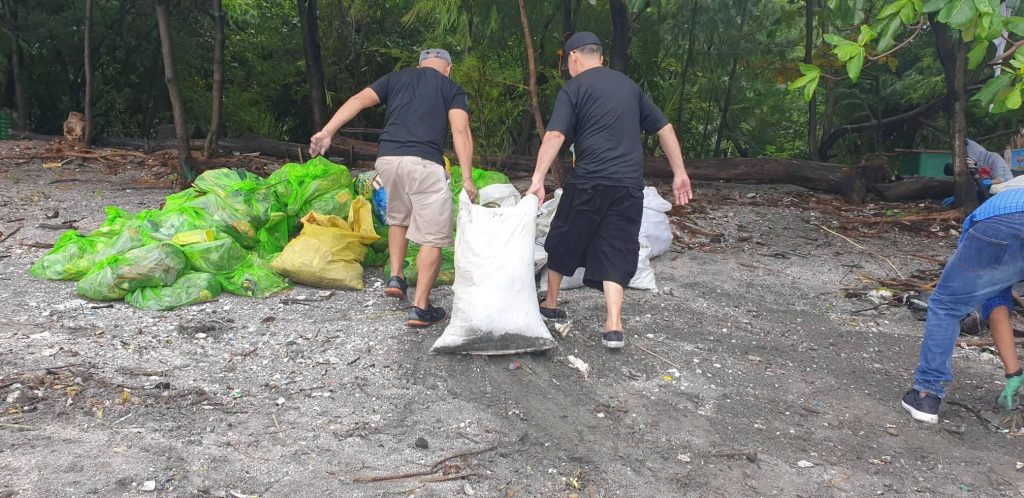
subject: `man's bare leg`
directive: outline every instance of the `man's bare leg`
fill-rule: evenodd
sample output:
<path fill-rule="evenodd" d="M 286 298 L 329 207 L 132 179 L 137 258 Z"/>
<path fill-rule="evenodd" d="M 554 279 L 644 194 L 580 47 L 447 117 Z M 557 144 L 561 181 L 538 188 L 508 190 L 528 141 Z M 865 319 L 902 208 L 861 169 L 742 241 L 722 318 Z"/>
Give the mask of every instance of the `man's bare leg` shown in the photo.
<path fill-rule="evenodd" d="M 1004 306 L 999 306 L 992 310 L 989 317 L 989 325 L 992 337 L 1000 358 L 1004 365 L 1004 369 L 1007 374 L 1017 373 L 1021 366 L 1017 351 L 1008 307 Z"/>
<path fill-rule="evenodd" d="M 604 281 L 603 286 L 606 304 L 607 317 L 606 320 L 606 331 L 622 331 L 622 308 L 624 297 L 624 288 L 618 283 L 608 281 Z"/>
<path fill-rule="evenodd" d="M 388 243 L 389 251 L 389 258 L 391 269 L 391 274 L 387 280 L 384 295 L 392 298 L 405 299 L 407 296 L 407 290 L 404 283 L 404 262 L 407 250 L 408 243 L 406 237 L 407 227 L 401 226 L 390 226 Z M 396 277 L 403 278 L 402 283 L 391 286 L 391 281 Z"/>
<path fill-rule="evenodd" d="M 548 269 L 548 284 L 547 295 L 543 305 L 544 308 L 552 309 L 556 309 L 558 305 L 558 296 L 563 276 L 561 273 Z"/>
<path fill-rule="evenodd" d="M 406 238 L 408 227 L 400 226 L 389 226 L 388 237 L 389 258 L 391 267 L 391 277 L 397 276 L 404 278 L 404 262 L 406 255 L 408 246 L 408 242 Z"/>
<path fill-rule="evenodd" d="M 435 280 L 439 272 L 441 261 L 441 249 L 436 247 L 421 246 L 417 259 L 418 273 L 417 278 L 416 293 L 413 306 L 425 310 L 429 307 L 429 298 Z"/>

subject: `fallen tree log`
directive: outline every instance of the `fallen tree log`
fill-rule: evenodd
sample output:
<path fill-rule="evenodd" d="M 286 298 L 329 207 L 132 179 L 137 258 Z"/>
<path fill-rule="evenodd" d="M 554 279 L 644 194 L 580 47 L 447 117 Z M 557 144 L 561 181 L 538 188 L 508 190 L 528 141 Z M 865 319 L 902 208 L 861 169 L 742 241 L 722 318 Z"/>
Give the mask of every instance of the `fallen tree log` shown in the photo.
<path fill-rule="evenodd" d="M 689 176 L 694 180 L 746 182 L 764 184 L 789 184 L 823 192 L 839 194 L 849 203 L 864 203 L 869 185 L 885 181 L 889 173 L 885 163 L 878 161 L 852 166 L 791 159 L 763 158 L 731 158 L 727 159 L 690 159 L 686 163 Z M 307 159 L 307 144 L 291 143 L 253 136 L 221 140 L 218 144 L 220 151 L 227 153 L 254 153 L 291 160 Z M 377 153 L 377 144 L 336 136 L 327 155 L 338 158 L 350 165 L 355 165 L 359 161 L 375 161 Z M 175 144 L 169 141 L 158 142 L 127 138 L 98 138 L 93 142 L 98 146 L 137 149 L 150 152 L 174 148 Z M 486 160 L 483 165 L 491 170 L 533 172 L 536 160 L 533 156 L 506 156 Z M 672 178 L 671 168 L 665 158 L 647 157 L 644 166 L 646 176 Z M 192 150 L 201 150 L 205 144 L 203 140 L 190 141 Z"/>
<path fill-rule="evenodd" d="M 954 195 L 954 182 L 952 178 L 917 178 L 890 183 L 880 183 L 871 185 L 868 190 L 886 202 L 897 202 L 927 199 L 940 199 Z"/>
<path fill-rule="evenodd" d="M 240 138 L 223 139 L 218 141 L 218 149 L 225 153 L 254 153 L 296 161 L 308 159 L 308 144 L 302 144 L 278 141 L 261 137 L 244 137 Z M 326 155 L 343 158 L 351 165 L 360 160 L 376 160 L 377 144 L 341 137 L 335 137 Z M 117 148 L 129 148 L 141 150 L 148 153 L 175 148 L 175 143 L 171 141 L 150 141 L 141 139 L 118 137 L 104 137 L 93 140 L 99 146 Z M 203 150 L 206 141 L 194 138 L 190 143 L 191 150 Z"/>
<path fill-rule="evenodd" d="M 840 165 L 804 160 L 765 158 L 731 158 L 727 159 L 699 159 L 686 161 L 686 168 L 690 178 L 697 180 L 746 182 L 774 184 L 790 184 L 818 191 L 839 194 L 849 203 L 864 203 L 869 184 L 882 181 L 888 176 L 887 166 L 880 161 L 853 166 Z M 645 174 L 649 176 L 672 178 L 672 169 L 665 158 L 645 158 Z"/>

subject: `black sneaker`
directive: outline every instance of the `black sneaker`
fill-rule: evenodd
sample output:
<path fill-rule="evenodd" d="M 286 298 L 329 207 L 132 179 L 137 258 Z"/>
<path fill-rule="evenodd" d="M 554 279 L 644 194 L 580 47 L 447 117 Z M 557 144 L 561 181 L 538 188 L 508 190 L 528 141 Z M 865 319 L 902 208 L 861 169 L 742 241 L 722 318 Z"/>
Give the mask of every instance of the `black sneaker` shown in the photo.
<path fill-rule="evenodd" d="M 446 319 L 447 315 L 444 308 L 428 305 L 428 309 L 424 310 L 416 307 L 412 307 L 408 315 L 406 325 L 412 327 L 421 328 L 430 326 Z"/>
<path fill-rule="evenodd" d="M 901 401 L 902 407 L 916 420 L 928 423 L 934 424 L 938 423 L 938 415 L 941 398 L 931 393 L 926 393 L 925 397 L 921 397 L 921 393 L 915 389 L 910 389 L 903 397 Z"/>
<path fill-rule="evenodd" d="M 568 319 L 566 312 L 559 308 L 547 308 L 542 305 L 539 307 L 540 313 L 545 320 L 553 321 L 566 320 Z"/>
<path fill-rule="evenodd" d="M 602 338 L 602 344 L 609 349 L 620 349 L 624 347 L 625 343 L 624 335 L 622 331 L 606 331 Z"/>
<path fill-rule="evenodd" d="M 387 286 L 384 291 L 385 296 L 400 299 L 405 299 L 407 294 L 407 289 L 408 287 L 404 278 L 396 276 L 392 276 Z"/>

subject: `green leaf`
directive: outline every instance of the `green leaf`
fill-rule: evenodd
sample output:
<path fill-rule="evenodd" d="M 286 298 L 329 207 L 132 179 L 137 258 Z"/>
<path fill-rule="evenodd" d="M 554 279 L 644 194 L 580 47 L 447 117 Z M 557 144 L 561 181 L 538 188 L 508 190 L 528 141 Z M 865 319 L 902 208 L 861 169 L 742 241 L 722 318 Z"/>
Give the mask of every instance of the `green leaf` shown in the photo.
<path fill-rule="evenodd" d="M 860 33 L 858 37 L 857 44 L 862 47 L 871 41 L 877 38 L 878 34 L 869 26 L 865 24 L 860 26 Z"/>
<path fill-rule="evenodd" d="M 989 44 L 986 40 L 978 40 L 973 45 L 967 56 L 969 67 L 970 69 L 974 69 L 981 65 L 984 60 Z"/>
<path fill-rule="evenodd" d="M 863 48 L 859 47 L 860 53 L 853 57 L 848 61 L 846 66 L 847 72 L 853 82 L 857 81 L 863 67 L 865 58 L 865 53 Z"/>
<path fill-rule="evenodd" d="M 876 48 L 879 53 L 889 51 L 894 46 L 895 36 L 901 30 L 902 26 L 897 18 L 890 18 L 887 22 L 881 29 L 882 35 Z"/>
<path fill-rule="evenodd" d="M 876 19 L 883 19 L 892 15 L 898 12 L 902 9 L 909 4 L 909 0 L 897 0 L 893 2 L 888 4 L 876 15 Z"/>
<path fill-rule="evenodd" d="M 823 35 L 824 40 L 828 43 L 834 45 L 838 45 L 844 42 L 849 41 L 837 35 L 830 33 L 828 33 Z"/>
<path fill-rule="evenodd" d="M 939 13 L 938 18 L 939 22 L 945 23 L 956 29 L 960 29 L 967 25 L 978 13 L 973 0 L 951 0 Z"/>
<path fill-rule="evenodd" d="M 1011 110 L 1015 110 L 1021 107 L 1022 101 L 1022 87 L 1020 83 L 1008 93 L 1004 101 L 1007 108 Z"/>
<path fill-rule="evenodd" d="M 1024 37 L 1024 19 L 1015 21 L 1013 19 L 1015 18 L 1011 18 L 1006 24 L 1006 29 L 1011 32 L 1019 36 Z M 1020 17 L 1016 19 L 1021 19 Z"/>
<path fill-rule="evenodd" d="M 930 0 L 925 4 L 924 4 L 921 10 L 925 13 L 929 13 L 936 12 L 944 8 L 952 0 Z"/>
<path fill-rule="evenodd" d="M 806 64 L 802 63 L 798 65 L 802 74 L 807 75 L 820 75 L 820 69 L 818 66 L 811 64 Z"/>
<path fill-rule="evenodd" d="M 987 81 L 983 87 L 970 99 L 978 101 L 985 106 L 991 105 L 999 93 L 1009 88 L 1013 80 L 1013 74 L 1004 72 L 998 76 Z"/>
<path fill-rule="evenodd" d="M 816 90 L 820 76 L 820 74 L 805 86 L 804 97 L 805 102 L 810 102 Z"/>
<path fill-rule="evenodd" d="M 900 19 L 904 25 L 908 25 L 912 24 L 917 19 L 919 10 L 914 8 L 916 7 L 912 3 L 908 3 L 900 12 Z"/>
<path fill-rule="evenodd" d="M 994 11 L 989 1 L 990 0 L 974 0 L 975 5 L 980 12 L 985 13 L 992 14 Z"/>
<path fill-rule="evenodd" d="M 975 16 L 967 26 L 962 29 L 961 33 L 962 37 L 965 42 L 969 42 L 973 41 L 976 35 L 978 26 L 978 18 Z"/>
<path fill-rule="evenodd" d="M 814 65 L 808 64 L 800 64 L 800 69 L 804 76 L 789 84 L 788 89 L 793 90 L 802 87 L 804 88 L 804 99 L 809 102 L 813 96 L 818 84 L 820 77 L 820 68 Z"/>
<path fill-rule="evenodd" d="M 864 53 L 864 48 L 853 42 L 844 39 L 842 42 L 834 47 L 833 52 L 841 61 L 845 62 L 858 55 Z"/>

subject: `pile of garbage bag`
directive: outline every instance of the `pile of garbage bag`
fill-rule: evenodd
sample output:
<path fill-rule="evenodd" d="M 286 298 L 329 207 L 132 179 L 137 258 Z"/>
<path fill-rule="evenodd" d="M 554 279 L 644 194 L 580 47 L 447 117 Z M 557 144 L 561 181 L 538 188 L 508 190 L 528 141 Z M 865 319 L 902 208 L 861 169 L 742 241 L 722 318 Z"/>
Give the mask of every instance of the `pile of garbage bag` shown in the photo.
<path fill-rule="evenodd" d="M 99 301 L 122 300 L 142 310 L 167 310 L 215 299 L 223 292 L 262 299 L 290 287 L 292 281 L 317 286 L 352 289 L 363 289 L 363 267 L 386 265 L 388 246 L 386 219 L 387 195 L 372 170 L 353 179 L 348 168 L 319 156 L 304 163 L 287 163 L 266 178 L 239 169 L 214 169 L 200 174 L 189 189 L 168 196 L 162 208 L 132 214 L 113 206 L 106 207 L 106 220 L 95 230 L 84 234 L 71 229 L 56 239 L 53 249 L 34 263 L 30 273 L 39 278 L 74 281 L 80 296 Z M 502 173 L 474 169 L 474 180 L 478 188 L 497 183 L 510 183 Z M 445 249 L 438 284 L 451 284 L 454 280 L 454 251 Z M 404 272 L 415 283 L 417 246 L 411 243 Z M 456 210 L 461 189 L 461 170 L 453 167 L 452 198 Z"/>
<path fill-rule="evenodd" d="M 349 216 L 356 199 L 352 178 L 347 168 L 322 158 L 315 158 L 303 164 L 287 163 L 266 179 L 243 170 L 217 169 L 203 172 L 190 188 L 169 196 L 161 209 L 143 211 L 133 215 L 113 206 L 106 208 L 106 219 L 97 229 L 85 234 L 72 229 L 60 235 L 51 251 L 39 259 L 31 268 L 32 274 L 39 278 L 76 281 L 77 292 L 85 298 L 103 301 L 122 300 L 143 310 L 166 310 L 215 299 L 222 292 L 262 298 L 290 287 L 290 281 L 273 270 L 272 263 L 286 246 L 306 213 L 314 211 L 324 216 Z"/>

